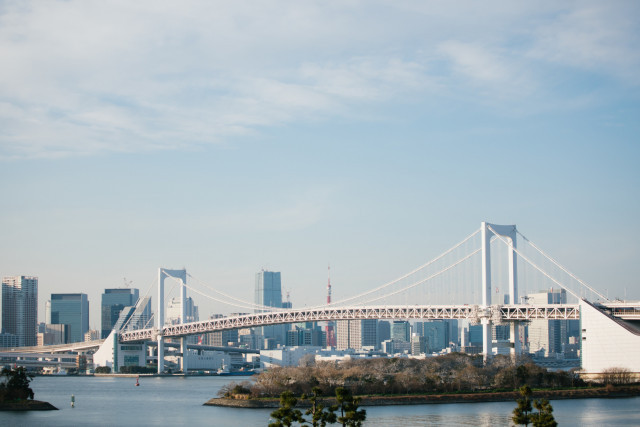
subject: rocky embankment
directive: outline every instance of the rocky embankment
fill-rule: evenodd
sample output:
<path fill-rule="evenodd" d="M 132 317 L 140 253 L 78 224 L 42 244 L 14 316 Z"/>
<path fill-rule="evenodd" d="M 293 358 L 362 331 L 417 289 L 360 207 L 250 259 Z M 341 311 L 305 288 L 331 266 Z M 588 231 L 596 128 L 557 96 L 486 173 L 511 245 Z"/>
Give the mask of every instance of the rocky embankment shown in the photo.
<path fill-rule="evenodd" d="M 411 405 L 441 403 L 466 403 L 481 402 L 514 401 L 520 397 L 517 391 L 511 392 L 487 392 L 417 395 L 393 395 L 361 396 L 360 406 Z M 640 385 L 634 386 L 603 387 L 579 389 L 553 390 L 533 390 L 533 398 L 546 398 L 550 400 L 592 398 L 618 398 L 640 396 Z M 207 406 L 219 406 L 243 408 L 279 408 L 279 398 L 271 398 L 249 399 L 244 395 L 240 395 L 235 398 L 213 398 L 203 404 Z M 309 402 L 299 399 L 297 407 L 306 407 L 310 406 Z M 326 404 L 335 404 L 335 398 L 327 398 L 322 401 Z"/>
<path fill-rule="evenodd" d="M 41 401 L 33 400 L 21 400 L 23 401 L 5 402 L 0 402 L 0 411 L 36 411 L 55 410 L 59 410 L 49 403 Z"/>

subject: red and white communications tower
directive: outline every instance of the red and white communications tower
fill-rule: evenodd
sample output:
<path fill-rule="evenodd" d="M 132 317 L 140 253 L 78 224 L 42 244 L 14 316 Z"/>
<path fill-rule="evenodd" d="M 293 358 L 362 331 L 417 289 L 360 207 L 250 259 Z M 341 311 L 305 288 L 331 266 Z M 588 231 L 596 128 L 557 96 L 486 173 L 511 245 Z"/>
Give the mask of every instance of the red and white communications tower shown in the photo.
<path fill-rule="evenodd" d="M 326 327 L 326 346 L 331 347 L 335 347 L 337 343 L 335 334 L 334 323 L 329 320 Z M 331 305 L 331 294 L 330 271 L 330 264 L 328 267 L 328 272 L 327 295 L 327 305 Z"/>

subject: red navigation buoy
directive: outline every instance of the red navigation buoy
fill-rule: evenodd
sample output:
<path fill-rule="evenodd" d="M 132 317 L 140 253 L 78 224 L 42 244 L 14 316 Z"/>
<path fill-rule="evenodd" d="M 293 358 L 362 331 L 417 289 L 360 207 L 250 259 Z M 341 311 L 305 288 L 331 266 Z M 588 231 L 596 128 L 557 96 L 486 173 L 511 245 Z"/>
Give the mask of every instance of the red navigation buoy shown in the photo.
<path fill-rule="evenodd" d="M 137 386 L 141 385 L 139 383 L 139 377 L 137 377 L 136 382 L 135 386 L 136 385 Z"/>

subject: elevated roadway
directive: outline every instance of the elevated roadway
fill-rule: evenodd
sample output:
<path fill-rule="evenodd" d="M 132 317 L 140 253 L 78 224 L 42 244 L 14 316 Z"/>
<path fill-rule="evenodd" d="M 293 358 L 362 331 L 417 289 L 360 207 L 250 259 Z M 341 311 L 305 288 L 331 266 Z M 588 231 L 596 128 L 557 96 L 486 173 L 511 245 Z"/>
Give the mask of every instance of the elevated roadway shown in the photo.
<path fill-rule="evenodd" d="M 479 323 L 484 317 L 495 323 L 530 320 L 535 319 L 580 319 L 579 305 L 560 304 L 534 305 L 517 304 L 515 305 L 494 305 L 486 307 L 475 305 L 449 305 L 381 306 L 353 307 L 327 307 L 304 309 L 281 310 L 193 322 L 163 327 L 161 332 L 154 328 L 143 329 L 121 333 L 119 337 L 121 342 L 156 340 L 159 335 L 166 337 L 182 337 L 190 335 L 234 329 L 248 328 L 278 324 L 325 321 L 373 319 L 400 320 L 466 319 L 474 323 Z"/>

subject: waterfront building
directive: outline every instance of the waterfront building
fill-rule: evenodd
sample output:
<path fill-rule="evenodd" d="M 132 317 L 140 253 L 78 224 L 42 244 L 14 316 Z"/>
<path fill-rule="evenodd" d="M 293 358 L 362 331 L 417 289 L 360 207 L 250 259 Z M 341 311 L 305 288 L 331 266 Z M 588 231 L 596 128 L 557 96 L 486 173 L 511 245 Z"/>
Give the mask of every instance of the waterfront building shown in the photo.
<path fill-rule="evenodd" d="M 17 336 L 18 342 L 18 346 L 35 346 L 37 343 L 37 312 L 38 290 L 38 278 L 31 276 L 9 276 L 3 278 L 2 285 L 2 323 L 1 330 L 5 333 Z"/>
<path fill-rule="evenodd" d="M 106 338 L 112 330 L 118 319 L 122 310 L 126 307 L 135 305 L 139 297 L 139 290 L 134 288 L 114 288 L 112 289 L 105 289 L 105 291 L 102 295 L 101 304 L 101 338 Z"/>
<path fill-rule="evenodd" d="M 255 281 L 255 304 L 268 307 L 283 308 L 281 281 L 281 273 L 262 270 L 256 274 Z M 262 336 L 262 344 L 260 348 L 274 348 L 278 345 L 284 345 L 286 342 L 286 331 L 287 329 L 285 325 L 271 325 L 257 328 L 257 334 Z M 255 313 L 267 311 L 262 309 L 256 309 Z"/>
<path fill-rule="evenodd" d="M 340 320 L 336 322 L 336 326 L 337 350 L 344 350 L 348 349 L 361 350 L 364 348 L 376 348 L 378 343 L 377 336 L 377 319 L 365 319 L 363 320 Z"/>
<path fill-rule="evenodd" d="M 624 320 L 618 317 L 613 317 L 599 308 L 584 300 L 580 300 L 581 324 L 581 349 L 580 353 L 582 372 L 585 377 L 598 377 L 608 369 L 615 368 L 628 371 L 634 377 L 636 381 L 640 379 L 640 332 L 637 320 Z M 635 302 L 629 312 L 637 312 L 639 303 Z M 624 307 L 624 302 L 620 302 L 620 306 Z"/>
<path fill-rule="evenodd" d="M 51 318 L 52 324 L 66 324 L 68 328 L 68 342 L 83 342 L 85 333 L 89 330 L 89 303 L 87 294 L 81 293 L 66 293 L 64 294 L 51 294 Z"/>

